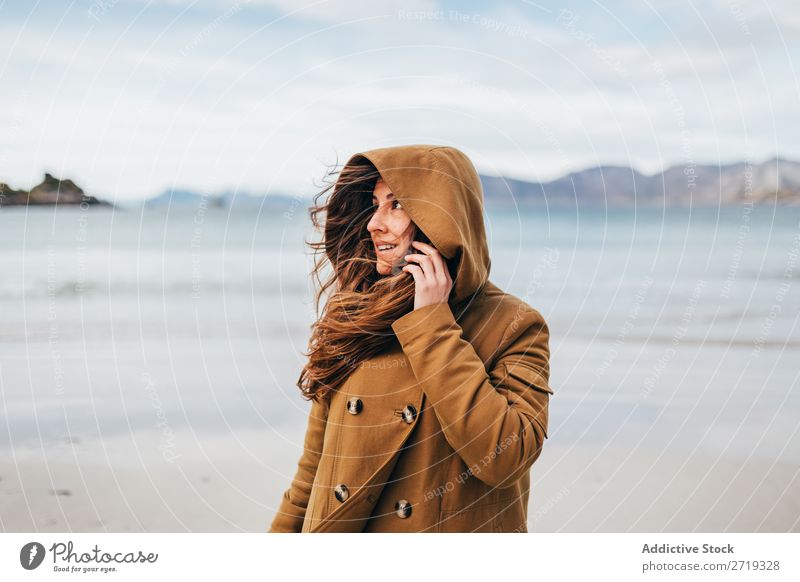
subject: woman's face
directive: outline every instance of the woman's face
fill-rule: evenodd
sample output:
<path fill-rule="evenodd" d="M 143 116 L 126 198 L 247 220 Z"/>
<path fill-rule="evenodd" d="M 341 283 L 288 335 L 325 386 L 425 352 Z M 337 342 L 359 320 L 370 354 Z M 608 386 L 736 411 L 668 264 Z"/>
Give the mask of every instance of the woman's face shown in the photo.
<path fill-rule="evenodd" d="M 384 181 L 379 178 L 375 186 L 372 197 L 373 214 L 367 225 L 375 250 L 377 258 L 376 270 L 382 275 L 391 274 L 393 265 L 401 261 L 409 251 L 415 230 L 415 226 L 410 217 Z"/>

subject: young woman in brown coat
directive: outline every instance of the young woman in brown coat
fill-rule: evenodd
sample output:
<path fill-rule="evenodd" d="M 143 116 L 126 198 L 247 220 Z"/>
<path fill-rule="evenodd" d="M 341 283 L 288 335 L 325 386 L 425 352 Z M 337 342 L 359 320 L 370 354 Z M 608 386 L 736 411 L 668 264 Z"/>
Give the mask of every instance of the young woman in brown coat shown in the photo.
<path fill-rule="evenodd" d="M 469 158 L 457 148 L 429 144 L 380 148 L 352 155 L 335 182 L 319 193 L 311 210 L 312 223 L 321 228 L 319 216 L 324 215 L 323 241 L 311 245 L 319 254 L 314 273 L 320 284 L 317 307 L 324 292 L 331 291 L 310 338 L 308 360 L 297 383 L 304 397 L 312 401 L 302 455 L 290 487 L 285 491 L 269 532 L 526 532 L 531 466 L 540 455 L 547 433 L 549 396 L 549 330 L 541 313 L 520 299 L 504 292 L 489 281 L 490 263 L 483 216 L 483 194 L 478 175 Z M 319 272 L 329 263 L 331 276 L 323 283 Z M 333 191 L 324 205 L 319 200 L 332 186 Z"/>

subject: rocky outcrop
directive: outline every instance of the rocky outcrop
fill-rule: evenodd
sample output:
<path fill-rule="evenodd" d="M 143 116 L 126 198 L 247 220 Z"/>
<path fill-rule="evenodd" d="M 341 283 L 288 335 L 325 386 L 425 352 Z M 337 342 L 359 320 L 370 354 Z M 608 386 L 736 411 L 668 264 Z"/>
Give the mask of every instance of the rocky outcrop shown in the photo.
<path fill-rule="evenodd" d="M 26 205 L 76 205 L 85 204 L 99 206 L 112 206 L 109 203 L 87 194 L 70 179 L 61 180 L 46 172 L 42 182 L 29 191 L 13 189 L 5 183 L 0 183 L 0 207 Z"/>
<path fill-rule="evenodd" d="M 28 192 L 23 190 L 16 190 L 12 188 L 6 183 L 0 182 L 0 206 L 7 205 L 12 205 L 27 204 Z"/>

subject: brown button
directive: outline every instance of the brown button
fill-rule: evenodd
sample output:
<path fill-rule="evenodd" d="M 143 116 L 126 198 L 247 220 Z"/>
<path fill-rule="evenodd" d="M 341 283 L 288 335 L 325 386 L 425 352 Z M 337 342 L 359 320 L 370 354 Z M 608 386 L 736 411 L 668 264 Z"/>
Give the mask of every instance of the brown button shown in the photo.
<path fill-rule="evenodd" d="M 408 500 L 403 499 L 396 501 L 395 508 L 395 512 L 398 517 L 403 519 L 407 518 L 411 515 L 412 509 L 411 503 Z"/>
<path fill-rule="evenodd" d="M 411 404 L 407 404 L 402 411 L 403 420 L 409 424 L 413 423 L 417 415 L 417 411 L 415 407 Z"/>
<path fill-rule="evenodd" d="M 347 402 L 347 409 L 350 414 L 355 415 L 359 414 L 363 408 L 363 402 L 358 397 L 352 397 Z"/>
<path fill-rule="evenodd" d="M 337 484 L 334 489 L 334 493 L 338 501 L 343 502 L 349 497 L 349 490 L 345 484 Z"/>

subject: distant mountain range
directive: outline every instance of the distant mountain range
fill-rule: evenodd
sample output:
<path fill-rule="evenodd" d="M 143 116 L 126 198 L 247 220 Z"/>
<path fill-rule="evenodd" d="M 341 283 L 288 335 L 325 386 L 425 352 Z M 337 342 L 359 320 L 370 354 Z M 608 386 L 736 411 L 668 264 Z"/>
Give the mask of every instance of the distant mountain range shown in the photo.
<path fill-rule="evenodd" d="M 677 165 L 657 174 L 649 176 L 625 166 L 600 166 L 569 174 L 549 182 L 537 183 L 505 178 L 482 176 L 487 205 L 573 207 L 581 206 L 609 207 L 655 207 L 670 206 L 689 207 L 740 204 L 747 201 L 755 203 L 777 203 L 783 205 L 800 205 L 800 163 L 776 157 L 757 164 L 742 162 L 725 165 Z"/>
<path fill-rule="evenodd" d="M 570 173 L 555 180 L 540 183 L 502 177 L 481 175 L 486 208 L 548 208 L 609 207 L 625 208 L 640 207 L 713 207 L 746 203 L 800 206 L 800 163 L 776 157 L 757 164 L 740 162 L 724 165 L 675 165 L 657 174 L 648 176 L 626 166 L 601 166 Z M 205 195 L 191 190 L 173 189 L 126 207 L 163 208 L 201 206 L 224 208 L 258 208 L 265 210 L 280 211 L 311 203 L 312 193 L 298 197 L 281 194 L 261 195 L 229 191 Z M 12 189 L 6 184 L 0 182 L 0 207 L 30 204 L 91 204 L 108 206 L 108 203 L 86 194 L 70 180 L 59 180 L 46 173 L 44 182 L 28 192 Z"/>

